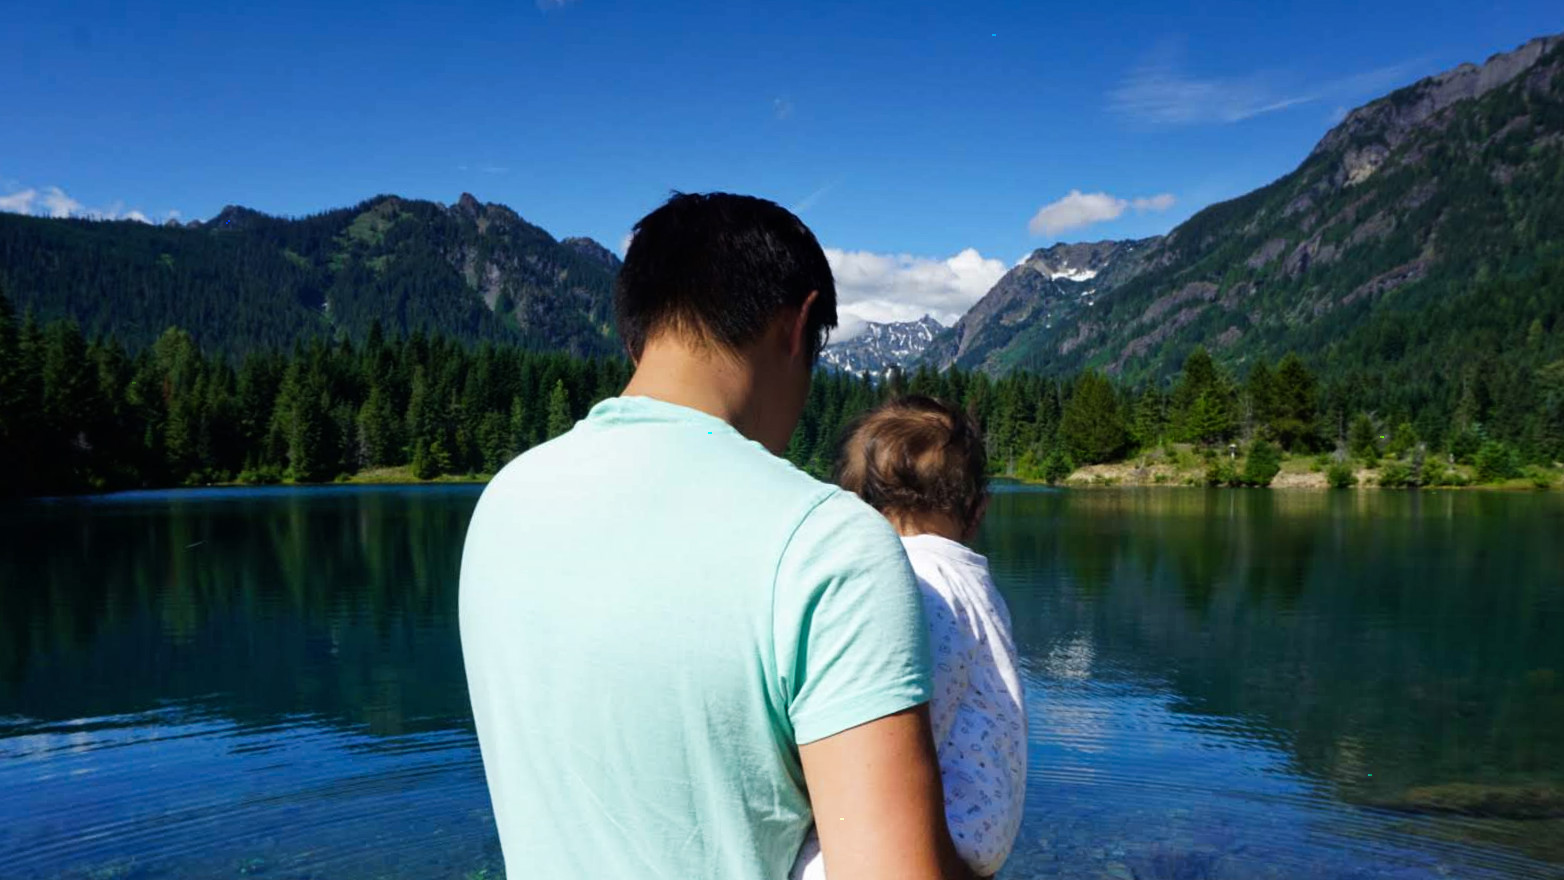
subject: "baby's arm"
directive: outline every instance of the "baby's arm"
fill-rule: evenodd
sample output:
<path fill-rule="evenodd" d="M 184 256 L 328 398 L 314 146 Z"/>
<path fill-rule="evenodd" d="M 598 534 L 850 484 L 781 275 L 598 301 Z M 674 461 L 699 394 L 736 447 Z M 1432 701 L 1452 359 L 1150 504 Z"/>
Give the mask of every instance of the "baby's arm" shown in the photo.
<path fill-rule="evenodd" d="M 980 876 L 994 875 L 1007 859 L 1019 830 L 1026 788 L 1026 725 L 1017 660 L 1002 600 L 989 584 L 990 602 L 976 601 L 966 610 L 975 617 L 982 637 L 970 657 L 970 690 L 957 716 L 946 749 L 940 753 L 947 823 L 960 855 Z"/>

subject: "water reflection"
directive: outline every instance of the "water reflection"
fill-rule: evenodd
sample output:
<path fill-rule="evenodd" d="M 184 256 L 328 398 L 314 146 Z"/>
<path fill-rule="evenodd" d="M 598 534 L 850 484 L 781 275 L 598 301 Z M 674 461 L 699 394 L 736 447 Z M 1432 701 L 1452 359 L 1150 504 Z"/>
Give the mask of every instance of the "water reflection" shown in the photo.
<path fill-rule="evenodd" d="M 1514 816 L 1518 791 L 1545 805 L 1564 783 L 1564 500 L 1553 494 L 1006 490 L 997 495 L 979 542 L 1011 604 L 1032 713 L 1033 763 L 1027 818 L 1006 878 L 1557 877 L 1564 862 L 1564 815 Z M 7 878 L 283 876 L 329 878 L 497 877 L 498 856 L 470 719 L 456 631 L 455 586 L 462 535 L 478 491 L 474 486 L 159 493 L 0 507 L 0 863 Z"/>
<path fill-rule="evenodd" d="M 471 486 L 432 489 L 335 489 L 229 493 L 169 493 L 26 505 L 4 511 L 0 602 L 0 792 L 0 860 L 6 877 L 206 877 L 257 874 L 297 877 L 463 877 L 498 865 L 498 854 L 472 728 L 456 633 L 455 590 L 461 539 L 478 491 Z"/>
<path fill-rule="evenodd" d="M 1142 875 L 1259 876 L 1281 864 L 1285 876 L 1435 876 L 1453 864 L 1506 876 L 1556 876 L 1520 854 L 1564 863 L 1564 822 L 1512 821 L 1489 808 L 1484 819 L 1414 811 L 1407 791 L 1455 783 L 1503 792 L 1525 787 L 1564 804 L 1564 692 L 1552 671 L 1564 668 L 1564 581 L 1557 538 L 1564 533 L 1564 506 L 1552 496 L 1478 494 L 1115 491 L 1001 494 L 980 540 L 1012 605 L 1033 697 L 1041 700 L 1029 827 L 1075 827 L 1097 839 L 1135 840 L 1142 860 L 1179 827 L 1188 826 L 1182 852 L 1213 827 L 1237 828 L 1238 850 L 1214 841 L 1210 859 L 1149 865 L 1123 860 Z M 1049 784 L 1077 781 L 1088 773 L 1113 790 L 1093 794 L 1102 817 L 1083 824 Z M 1030 871 L 1100 870 L 1104 857 L 1057 861 L 1057 838 L 1029 849 Z M 1265 816 L 1288 816 L 1276 833 L 1253 834 Z M 1286 844 L 1300 822 L 1309 835 Z"/>

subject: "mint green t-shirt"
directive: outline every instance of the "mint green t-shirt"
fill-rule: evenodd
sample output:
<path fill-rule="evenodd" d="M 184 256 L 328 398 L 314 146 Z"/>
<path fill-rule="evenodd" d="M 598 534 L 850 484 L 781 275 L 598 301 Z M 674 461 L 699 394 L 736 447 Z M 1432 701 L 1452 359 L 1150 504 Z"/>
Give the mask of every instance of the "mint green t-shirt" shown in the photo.
<path fill-rule="evenodd" d="M 642 396 L 603 400 L 569 432 L 522 455 L 499 472 L 481 496 L 469 528 L 462 561 L 459 604 L 462 643 L 477 732 L 509 877 L 610 880 L 782 880 L 813 820 L 796 747 L 927 701 L 931 693 L 928 645 L 919 592 L 900 540 L 884 519 L 852 494 L 815 480 L 711 415 Z"/>

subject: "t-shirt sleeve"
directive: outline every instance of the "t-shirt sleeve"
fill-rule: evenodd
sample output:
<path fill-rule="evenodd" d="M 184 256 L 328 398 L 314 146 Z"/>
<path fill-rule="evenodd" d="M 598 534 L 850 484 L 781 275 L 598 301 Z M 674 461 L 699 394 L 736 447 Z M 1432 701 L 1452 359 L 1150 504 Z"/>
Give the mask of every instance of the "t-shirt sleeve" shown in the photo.
<path fill-rule="evenodd" d="M 795 742 L 803 745 L 928 701 L 932 692 L 928 635 L 917 585 L 902 544 L 887 521 L 857 497 L 838 490 L 814 507 L 794 531 L 779 561 L 774 588 L 774 633 L 778 676 Z"/>

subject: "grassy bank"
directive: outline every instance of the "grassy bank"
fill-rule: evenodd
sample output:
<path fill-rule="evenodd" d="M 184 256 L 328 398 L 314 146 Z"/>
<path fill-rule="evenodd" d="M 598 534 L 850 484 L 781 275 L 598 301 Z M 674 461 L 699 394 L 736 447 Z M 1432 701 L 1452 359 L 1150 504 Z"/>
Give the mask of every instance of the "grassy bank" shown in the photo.
<path fill-rule="evenodd" d="M 289 479 L 276 472 L 244 472 L 237 480 L 200 485 L 242 486 L 286 485 L 313 486 L 337 484 L 378 485 L 471 484 L 487 483 L 494 475 L 486 473 L 462 474 L 445 474 L 427 479 L 420 479 L 414 476 L 411 464 L 398 466 L 369 468 L 350 475 L 343 474 L 328 482 L 308 482 Z"/>
<path fill-rule="evenodd" d="M 1268 487 L 1292 489 L 1331 489 L 1333 476 L 1338 488 L 1472 488 L 1510 490 L 1564 489 L 1564 467 L 1529 467 L 1514 476 L 1486 480 L 1476 466 L 1449 462 L 1447 458 L 1430 456 L 1419 469 L 1407 461 L 1384 459 L 1371 465 L 1360 460 L 1337 461 L 1329 455 L 1283 457 Z M 1244 456 L 1225 451 L 1202 451 L 1188 444 L 1172 444 L 1123 461 L 1081 466 L 1055 484 L 1072 487 L 1153 486 L 1206 486 L 1226 483 L 1215 472 L 1226 463 L 1234 472 L 1242 473 L 1246 464 Z M 1043 483 L 1043 480 L 1021 479 L 1028 483 Z"/>

